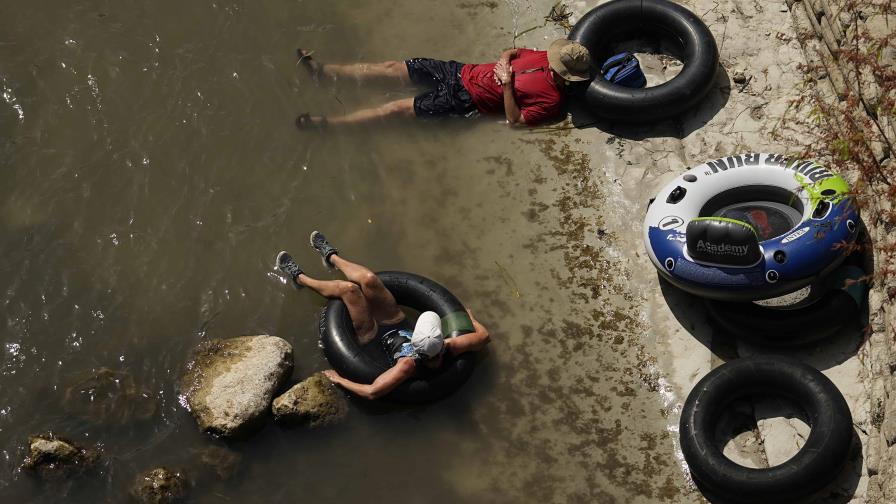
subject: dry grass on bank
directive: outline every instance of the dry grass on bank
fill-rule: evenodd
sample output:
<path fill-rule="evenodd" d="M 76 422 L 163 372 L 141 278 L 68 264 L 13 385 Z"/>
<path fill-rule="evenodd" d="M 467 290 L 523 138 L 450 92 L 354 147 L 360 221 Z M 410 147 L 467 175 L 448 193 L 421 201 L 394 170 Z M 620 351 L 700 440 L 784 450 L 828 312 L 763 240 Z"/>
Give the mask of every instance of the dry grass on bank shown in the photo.
<path fill-rule="evenodd" d="M 809 132 L 809 138 L 804 138 L 800 157 L 820 159 L 835 171 L 853 176 L 853 188 L 867 224 L 883 228 L 885 240 L 874 243 L 876 254 L 875 281 L 886 283 L 890 300 L 896 297 L 896 230 L 896 163 L 892 160 L 896 141 L 896 25 L 896 2 L 892 0 L 788 0 L 797 25 L 802 27 L 799 38 L 810 63 L 803 66 L 806 76 L 804 93 L 794 101 L 776 131 L 779 140 L 791 140 L 796 131 Z"/>

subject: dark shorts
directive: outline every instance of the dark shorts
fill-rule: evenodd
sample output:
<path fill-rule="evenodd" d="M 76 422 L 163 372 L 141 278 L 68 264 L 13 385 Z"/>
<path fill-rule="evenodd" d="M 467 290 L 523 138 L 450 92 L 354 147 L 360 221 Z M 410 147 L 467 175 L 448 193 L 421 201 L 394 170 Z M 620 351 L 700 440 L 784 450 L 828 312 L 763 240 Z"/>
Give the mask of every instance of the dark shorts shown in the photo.
<path fill-rule="evenodd" d="M 464 87 L 460 74 L 464 64 L 454 61 L 445 61 L 426 58 L 414 58 L 405 61 L 411 82 L 417 85 L 431 88 L 431 90 L 418 95 L 414 99 L 414 109 L 416 116 L 427 118 L 450 116 L 470 116 L 475 115 L 477 109 L 470 95 Z"/>
<path fill-rule="evenodd" d="M 413 332 L 414 324 L 407 318 L 405 318 L 396 324 L 378 324 L 378 329 L 375 341 L 378 341 L 392 366 L 396 363 L 393 357 L 401 348 L 402 344 L 409 340 L 399 335 L 398 330 L 405 330 Z"/>
<path fill-rule="evenodd" d="M 415 325 L 406 317 L 399 322 L 395 324 L 378 324 L 378 329 L 376 339 L 382 339 L 383 336 L 390 332 L 394 330 L 406 330 L 413 331 Z"/>

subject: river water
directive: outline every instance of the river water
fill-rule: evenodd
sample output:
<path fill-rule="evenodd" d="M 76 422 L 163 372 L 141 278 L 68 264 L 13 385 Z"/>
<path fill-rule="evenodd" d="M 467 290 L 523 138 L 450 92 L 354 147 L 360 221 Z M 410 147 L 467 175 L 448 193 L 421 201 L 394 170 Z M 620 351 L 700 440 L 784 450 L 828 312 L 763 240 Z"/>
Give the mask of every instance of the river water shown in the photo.
<path fill-rule="evenodd" d="M 543 20 L 553 1 L 367 2 L 308 0 L 110 2 L 37 0 L 26 5 L 4 0 L 0 27 L 0 298 L 0 502 L 119 502 L 139 472 L 160 465 L 183 469 L 194 480 L 192 499 L 198 502 L 288 501 L 379 502 L 399 496 L 403 502 L 698 502 L 682 470 L 653 345 L 642 308 L 644 293 L 632 287 L 622 257 L 634 252 L 614 239 L 619 230 L 641 226 L 598 167 L 618 159 L 581 153 L 583 142 L 561 130 L 515 131 L 493 117 L 472 122 L 414 123 L 300 133 L 292 124 L 298 112 L 333 114 L 414 94 L 390 85 L 362 89 L 356 82 L 314 83 L 295 64 L 295 47 L 312 47 L 318 60 L 348 62 L 427 56 L 478 62 L 495 59 L 502 49 L 515 44 L 543 48 L 564 30 Z M 201 450 L 225 444 L 201 434 L 177 399 L 177 383 L 191 348 L 206 338 L 268 333 L 283 337 L 295 347 L 296 380 L 328 367 L 317 345 L 316 322 L 322 299 L 286 285 L 271 266 L 276 252 L 285 248 L 313 275 L 330 278 L 306 243 L 311 230 L 322 229 L 347 257 L 378 269 L 402 269 L 429 276 L 451 288 L 492 332 L 493 341 L 467 385 L 443 402 L 411 408 L 364 404 L 353 399 L 347 422 L 327 430 L 284 429 L 271 422 L 251 439 L 226 445 L 241 460 L 232 478 L 202 478 Z M 19 470 L 28 435 L 48 431 L 103 448 L 102 472 L 68 482 L 40 483 Z M 70 386 L 105 368 L 119 383 L 90 397 Z"/>

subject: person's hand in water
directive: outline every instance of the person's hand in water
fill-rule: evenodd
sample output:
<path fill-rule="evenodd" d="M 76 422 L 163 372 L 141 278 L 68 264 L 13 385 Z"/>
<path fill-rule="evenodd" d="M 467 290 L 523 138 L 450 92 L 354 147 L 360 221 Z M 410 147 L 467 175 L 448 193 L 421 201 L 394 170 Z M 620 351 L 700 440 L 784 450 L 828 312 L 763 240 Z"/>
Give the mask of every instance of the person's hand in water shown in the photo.
<path fill-rule="evenodd" d="M 328 369 L 321 372 L 333 383 L 338 384 L 341 377 L 335 370 L 331 369 Z"/>
<path fill-rule="evenodd" d="M 509 84 L 512 76 L 512 67 L 510 63 L 502 60 L 497 62 L 494 69 L 494 73 L 496 81 L 499 85 Z"/>
<path fill-rule="evenodd" d="M 468 315 L 469 316 L 474 329 L 474 331 L 479 331 L 480 329 L 485 330 L 485 328 L 474 316 L 472 312 L 469 308 L 465 308 L 466 311 Z"/>

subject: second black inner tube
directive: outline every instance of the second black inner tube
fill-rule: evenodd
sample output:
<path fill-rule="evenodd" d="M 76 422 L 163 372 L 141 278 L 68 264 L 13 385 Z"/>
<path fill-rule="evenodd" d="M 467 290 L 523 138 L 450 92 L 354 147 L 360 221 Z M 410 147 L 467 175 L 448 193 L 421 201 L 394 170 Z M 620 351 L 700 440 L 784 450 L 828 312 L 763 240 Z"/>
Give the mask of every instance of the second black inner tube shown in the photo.
<path fill-rule="evenodd" d="M 576 23 L 568 38 L 584 45 L 591 54 L 594 64 L 598 66 L 613 53 L 612 43 L 635 38 L 668 42 L 672 53 L 684 63 L 681 72 L 671 80 L 657 86 L 639 89 L 611 84 L 598 75 L 592 81 L 585 92 L 585 100 L 592 112 L 600 117 L 629 122 L 650 122 L 676 116 L 697 104 L 711 88 L 718 68 L 718 50 L 712 34 L 700 18 L 686 8 L 667 0 L 617 0 L 592 9 Z"/>
<path fill-rule="evenodd" d="M 859 328 L 860 308 L 848 293 L 840 289 L 835 289 L 826 293 L 815 302 L 805 307 L 793 310 L 784 310 L 765 307 L 748 302 L 727 302 L 708 299 L 704 300 L 707 311 L 713 322 L 726 333 L 745 340 L 765 345 L 783 347 L 804 345 L 828 339 L 844 332 L 850 323 Z"/>
<path fill-rule="evenodd" d="M 720 366 L 701 379 L 688 396 L 682 411 L 680 430 L 682 451 L 695 480 L 719 497 L 731 502 L 792 502 L 810 495 L 826 486 L 838 475 L 848 458 L 853 436 L 852 419 L 847 403 L 834 384 L 820 372 L 808 365 L 790 358 L 775 356 L 763 356 L 738 359 Z M 779 465 L 763 469 L 746 468 L 728 459 L 717 446 L 714 437 L 716 425 L 725 410 L 734 400 L 751 396 L 781 396 L 799 405 L 805 413 L 811 428 L 810 434 L 801 450 L 790 459 Z"/>

